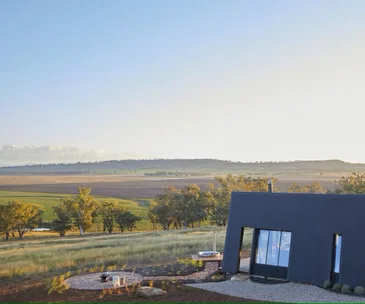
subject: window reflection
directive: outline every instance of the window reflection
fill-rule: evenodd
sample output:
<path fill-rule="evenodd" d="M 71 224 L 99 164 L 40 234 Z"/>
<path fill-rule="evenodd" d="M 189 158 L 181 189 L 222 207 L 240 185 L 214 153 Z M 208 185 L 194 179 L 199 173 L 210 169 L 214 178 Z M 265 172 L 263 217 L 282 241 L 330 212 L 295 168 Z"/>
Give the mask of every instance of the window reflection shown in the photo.
<path fill-rule="evenodd" d="M 334 271 L 335 273 L 339 273 L 340 265 L 341 250 L 342 240 L 342 235 L 340 235 L 336 234 L 335 239 L 335 260 Z"/>
<path fill-rule="evenodd" d="M 279 261 L 278 265 L 280 266 L 287 267 L 289 262 L 290 245 L 291 241 L 291 232 L 282 232 L 281 235 L 280 250 L 279 257 Z"/>
<path fill-rule="evenodd" d="M 257 252 L 256 259 L 256 263 L 276 266 L 280 266 L 287 267 L 289 262 L 289 258 L 291 238 L 291 232 L 280 231 L 276 231 L 260 230 L 259 235 Z"/>
<path fill-rule="evenodd" d="M 268 248 L 267 259 L 266 264 L 269 265 L 274 265 L 274 266 L 278 265 L 279 249 L 281 232 L 279 231 L 270 231 Z"/>
<path fill-rule="evenodd" d="M 267 263 L 266 262 L 267 248 L 268 245 L 269 231 L 265 230 L 261 230 L 259 235 L 258 246 L 257 254 L 256 259 L 256 263 L 263 264 Z"/>

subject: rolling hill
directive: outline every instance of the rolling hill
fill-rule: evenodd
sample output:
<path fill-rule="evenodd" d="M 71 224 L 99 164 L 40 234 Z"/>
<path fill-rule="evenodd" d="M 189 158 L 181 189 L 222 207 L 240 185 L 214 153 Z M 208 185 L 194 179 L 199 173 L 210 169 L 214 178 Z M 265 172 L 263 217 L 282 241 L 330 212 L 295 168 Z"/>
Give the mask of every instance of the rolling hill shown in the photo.
<path fill-rule="evenodd" d="M 311 174 L 358 172 L 365 172 L 365 164 L 359 163 L 351 163 L 338 160 L 310 161 L 272 162 L 260 162 L 248 163 L 236 162 L 212 159 L 151 159 L 147 160 L 116 160 L 82 163 L 70 163 L 46 164 L 19 166 L 5 167 L 0 167 L 0 175 L 26 175 L 65 174 L 69 175 L 78 174 L 123 174 L 127 173 L 138 174 L 157 172 L 186 172 L 237 173 L 262 175 L 269 174 L 273 175 L 306 173 Z"/>

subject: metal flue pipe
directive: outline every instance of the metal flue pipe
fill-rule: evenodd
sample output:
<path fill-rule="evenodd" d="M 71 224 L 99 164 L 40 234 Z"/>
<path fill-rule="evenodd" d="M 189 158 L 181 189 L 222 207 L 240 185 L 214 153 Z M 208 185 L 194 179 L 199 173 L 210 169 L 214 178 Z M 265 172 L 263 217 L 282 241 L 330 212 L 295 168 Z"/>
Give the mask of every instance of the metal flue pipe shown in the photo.
<path fill-rule="evenodd" d="M 269 179 L 268 182 L 268 191 L 269 193 L 273 193 L 273 183 L 271 179 Z"/>

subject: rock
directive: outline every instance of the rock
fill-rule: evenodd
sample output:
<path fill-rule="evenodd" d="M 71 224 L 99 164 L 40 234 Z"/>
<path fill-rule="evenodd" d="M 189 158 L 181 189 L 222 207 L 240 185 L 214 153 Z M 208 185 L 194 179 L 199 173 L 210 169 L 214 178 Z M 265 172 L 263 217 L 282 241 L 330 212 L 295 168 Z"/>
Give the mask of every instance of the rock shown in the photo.
<path fill-rule="evenodd" d="M 236 274 L 229 280 L 234 281 L 244 281 L 249 278 L 249 276 L 245 274 L 241 273 L 238 273 Z"/>
<path fill-rule="evenodd" d="M 326 282 L 325 280 L 323 287 L 326 289 L 331 289 L 332 287 L 332 282 L 328 280 Z"/>
<path fill-rule="evenodd" d="M 137 291 L 137 296 L 144 298 L 149 298 L 153 297 L 160 296 L 167 294 L 167 292 L 161 289 L 153 287 L 143 286 L 145 287 L 140 287 Z"/>
<path fill-rule="evenodd" d="M 361 286 L 357 286 L 354 290 L 354 293 L 357 295 L 361 296 L 365 296 L 365 288 Z"/>

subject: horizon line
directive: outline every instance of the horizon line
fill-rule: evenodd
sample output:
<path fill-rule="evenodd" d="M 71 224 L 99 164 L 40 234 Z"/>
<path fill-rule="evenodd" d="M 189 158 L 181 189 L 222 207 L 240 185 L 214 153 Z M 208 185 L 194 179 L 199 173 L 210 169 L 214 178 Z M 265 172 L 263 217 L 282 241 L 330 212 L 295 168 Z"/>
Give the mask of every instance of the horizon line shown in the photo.
<path fill-rule="evenodd" d="M 123 162 L 130 161 L 134 162 L 141 161 L 215 161 L 232 163 L 239 164 L 279 164 L 294 163 L 303 162 L 301 163 L 310 162 L 340 162 L 346 164 L 351 164 L 355 165 L 357 164 L 361 165 L 365 165 L 365 163 L 361 162 L 352 162 L 344 161 L 340 159 L 310 159 L 306 160 L 302 159 L 292 160 L 279 160 L 281 161 L 273 160 L 268 160 L 246 161 L 238 161 L 228 160 L 213 158 L 141 158 L 139 159 L 112 159 L 106 160 L 84 161 L 60 162 L 34 163 L 31 163 L 19 165 L 6 165 L 8 164 L 1 165 L 0 163 L 0 168 L 14 168 L 30 166 L 39 166 L 62 165 L 90 164 L 110 162 Z"/>

